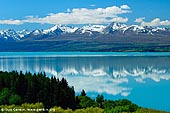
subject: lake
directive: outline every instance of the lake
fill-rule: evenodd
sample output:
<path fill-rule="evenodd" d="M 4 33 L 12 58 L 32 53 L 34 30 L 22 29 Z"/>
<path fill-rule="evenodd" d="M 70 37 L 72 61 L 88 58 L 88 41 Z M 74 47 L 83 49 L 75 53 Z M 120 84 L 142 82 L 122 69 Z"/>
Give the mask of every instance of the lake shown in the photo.
<path fill-rule="evenodd" d="M 42 52 L 29 53 L 22 52 L 14 53 L 16 52 L 0 52 L 0 71 L 12 71 L 14 70 L 33 73 L 44 72 L 49 76 L 55 76 L 61 78 L 63 77 L 66 78 L 70 86 L 74 86 L 77 95 L 80 94 L 81 90 L 84 89 L 89 97 L 95 98 L 99 94 L 103 94 L 106 99 L 119 99 L 126 98 L 139 105 L 145 107 L 162 110 L 170 111 L 170 106 L 169 102 L 170 98 L 170 53 L 164 53 L 166 52 L 158 53 L 141 53 L 135 52 L 129 53 L 123 52 L 119 53 L 105 52 L 101 53 L 89 52 L 66 52 L 46 52 L 48 53 Z"/>

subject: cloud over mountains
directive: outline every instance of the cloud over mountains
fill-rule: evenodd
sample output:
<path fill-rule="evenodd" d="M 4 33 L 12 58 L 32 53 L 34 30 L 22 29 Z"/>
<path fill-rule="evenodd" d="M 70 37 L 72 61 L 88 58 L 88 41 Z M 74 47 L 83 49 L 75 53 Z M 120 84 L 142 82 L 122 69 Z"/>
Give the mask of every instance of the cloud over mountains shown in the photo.
<path fill-rule="evenodd" d="M 0 24 L 5 24 L 14 25 L 18 25 L 23 24 L 23 21 L 21 20 L 15 20 L 12 19 L 8 20 L 0 20 Z"/>
<path fill-rule="evenodd" d="M 20 19 L 22 20 L 16 19 L 16 20 L 14 19 L 0 20 L 0 26 L 1 24 L 12 25 L 20 25 L 25 23 L 29 23 L 48 24 L 107 24 L 113 22 L 121 23 L 125 23 L 128 22 L 128 17 L 123 16 L 123 14 L 125 14 L 132 13 L 131 9 L 132 8 L 125 4 L 118 7 L 119 6 L 113 6 L 102 8 L 77 8 L 69 9 L 69 8 L 64 12 L 52 13 L 45 15 L 47 16 L 41 17 L 32 15 L 30 16 L 25 16 L 25 19 Z M 149 22 L 145 21 L 146 18 L 145 17 L 141 17 L 137 18 L 136 16 L 136 20 L 134 22 L 138 23 L 142 26 L 150 26 L 154 27 L 159 26 L 170 26 L 170 20 L 162 20 L 159 18 L 155 18 Z M 92 7 L 96 6 L 92 4 L 91 7 Z"/>
<path fill-rule="evenodd" d="M 43 17 L 27 16 L 26 19 L 22 20 L 11 20 L 13 19 L 7 20 L 0 20 L 0 24 L 6 24 L 19 25 L 25 23 L 36 23 L 45 24 L 43 23 L 50 24 L 104 24 L 112 22 L 119 22 L 124 23 L 128 21 L 128 18 L 121 17 L 118 15 L 122 14 L 129 13 L 131 12 L 130 7 L 126 5 L 119 6 L 121 7 L 114 6 L 103 8 L 90 9 L 86 8 L 79 8 L 67 9 L 67 12 L 53 13 L 46 15 L 48 16 Z"/>
<path fill-rule="evenodd" d="M 145 22 L 144 20 L 146 19 L 143 17 L 142 18 L 138 18 L 134 21 L 141 24 L 141 26 L 170 26 L 170 21 L 168 20 L 164 20 L 162 22 L 160 18 L 156 18 L 149 22 Z"/>

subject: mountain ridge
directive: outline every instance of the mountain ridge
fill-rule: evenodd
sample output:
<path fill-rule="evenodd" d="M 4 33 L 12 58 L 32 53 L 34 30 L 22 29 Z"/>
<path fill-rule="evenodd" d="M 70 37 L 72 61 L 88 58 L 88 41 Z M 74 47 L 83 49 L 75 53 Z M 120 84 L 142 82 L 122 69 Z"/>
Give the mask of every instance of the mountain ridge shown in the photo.
<path fill-rule="evenodd" d="M 152 27 L 147 26 L 129 25 L 124 24 L 120 23 L 114 23 L 114 22 L 108 25 L 87 25 L 80 27 L 70 26 L 58 24 L 48 29 L 42 30 L 44 29 L 37 29 L 30 31 L 26 30 L 16 31 L 11 29 L 7 30 L 0 30 L 0 51 L 3 52 L 47 52 L 45 51 L 52 52 L 72 52 L 76 51 L 81 52 L 170 52 L 170 28 Z"/>
<path fill-rule="evenodd" d="M 42 30 L 44 29 L 37 29 L 30 31 L 26 30 L 18 31 L 12 30 L 14 29 L 2 30 L 0 32 L 0 41 L 18 41 L 26 39 L 30 39 L 28 38 L 32 37 L 36 38 L 37 37 L 45 37 L 47 38 L 53 36 L 60 36 L 67 35 L 69 38 L 69 35 L 74 35 L 86 36 L 86 37 L 95 35 L 94 38 L 97 34 L 97 36 L 104 35 L 139 35 L 145 35 L 147 36 L 152 35 L 156 35 L 161 37 L 164 36 L 169 36 L 170 34 L 170 28 L 151 27 L 145 26 L 144 27 L 137 25 L 127 25 L 125 24 L 112 22 L 111 24 L 107 25 L 108 26 L 97 24 L 99 25 L 86 25 L 81 27 L 69 26 L 59 24 L 52 27 L 48 29 Z"/>

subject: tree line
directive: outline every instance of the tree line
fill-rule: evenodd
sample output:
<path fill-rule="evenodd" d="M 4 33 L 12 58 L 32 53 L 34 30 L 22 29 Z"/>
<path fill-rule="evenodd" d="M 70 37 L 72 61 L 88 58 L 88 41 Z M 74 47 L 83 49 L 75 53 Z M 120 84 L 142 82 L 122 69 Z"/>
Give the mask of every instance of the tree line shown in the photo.
<path fill-rule="evenodd" d="M 2 72 L 1 70 L 0 75 L 0 105 L 6 105 L 4 104 L 10 105 L 12 104 L 19 105 L 23 103 L 31 103 L 42 102 L 46 108 L 49 108 L 55 106 L 60 106 L 63 108 L 68 108 L 75 109 L 75 92 L 73 87 L 69 87 L 68 84 L 68 82 L 63 78 L 60 80 L 54 76 L 50 78 L 46 76 L 46 74 L 45 73 L 31 74 L 30 72 L 26 72 L 25 74 L 21 71 L 18 73 L 17 71 L 7 72 Z"/>

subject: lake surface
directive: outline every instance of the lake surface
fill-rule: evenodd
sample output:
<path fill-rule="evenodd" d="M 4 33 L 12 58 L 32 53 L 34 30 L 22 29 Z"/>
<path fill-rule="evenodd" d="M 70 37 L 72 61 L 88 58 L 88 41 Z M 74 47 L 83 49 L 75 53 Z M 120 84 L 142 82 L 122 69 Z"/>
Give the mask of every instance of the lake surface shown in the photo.
<path fill-rule="evenodd" d="M 89 97 L 95 98 L 99 94 L 103 94 L 105 98 L 110 99 L 117 99 L 124 98 L 128 99 L 137 104 L 143 107 L 146 107 L 163 110 L 170 111 L 170 102 L 169 104 L 170 96 L 170 53 L 123 53 L 87 53 L 89 52 L 81 53 L 77 52 L 71 53 L 72 52 L 62 53 L 54 53 L 56 52 L 44 53 L 9 53 L 3 52 L 5 53 L 0 53 L 0 71 L 11 71 L 15 70 L 24 72 L 28 71 L 33 73 L 44 72 L 49 76 L 55 76 L 61 78 L 63 77 L 66 78 L 70 86 L 74 86 L 76 94 L 80 94 L 81 90 L 84 89 Z"/>

